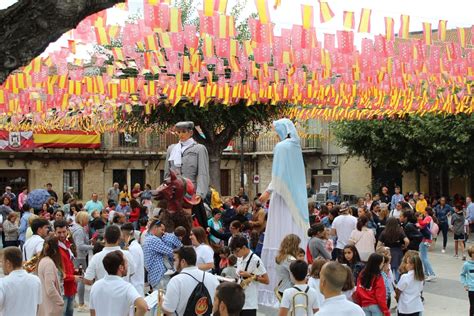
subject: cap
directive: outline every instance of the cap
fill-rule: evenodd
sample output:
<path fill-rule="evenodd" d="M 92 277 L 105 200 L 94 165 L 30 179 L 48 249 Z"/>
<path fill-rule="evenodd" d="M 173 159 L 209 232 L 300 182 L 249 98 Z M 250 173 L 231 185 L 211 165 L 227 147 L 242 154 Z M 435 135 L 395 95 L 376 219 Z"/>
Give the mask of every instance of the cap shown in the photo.
<path fill-rule="evenodd" d="M 68 190 L 73 190 L 74 188 L 75 187 L 70 187 L 72 186 L 68 187 Z"/>
<path fill-rule="evenodd" d="M 175 128 L 184 129 L 193 130 L 194 128 L 194 123 L 191 121 L 180 121 L 182 122 L 178 122 L 175 126 Z"/>
<path fill-rule="evenodd" d="M 7 190 L 11 190 L 12 188 L 10 186 L 6 186 L 5 190 L 6 189 Z"/>

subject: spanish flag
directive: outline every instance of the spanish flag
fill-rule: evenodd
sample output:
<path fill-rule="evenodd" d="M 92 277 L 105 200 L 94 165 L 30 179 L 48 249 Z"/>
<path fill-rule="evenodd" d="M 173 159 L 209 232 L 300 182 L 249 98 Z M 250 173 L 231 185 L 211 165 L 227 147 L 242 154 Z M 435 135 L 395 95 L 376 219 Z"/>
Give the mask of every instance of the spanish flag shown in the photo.
<path fill-rule="evenodd" d="M 431 45 L 432 43 L 432 30 L 431 23 L 427 22 L 424 22 L 423 25 L 423 33 L 424 41 L 426 45 Z"/>
<path fill-rule="evenodd" d="M 355 25 L 354 14 L 354 12 L 350 11 L 344 11 L 343 16 L 343 26 L 345 30 L 350 30 L 354 29 Z"/>
<path fill-rule="evenodd" d="M 399 37 L 403 39 L 408 39 L 409 37 L 409 26 L 410 16 L 406 15 L 401 15 L 400 21 L 401 21 L 400 29 L 399 33 Z"/>
<path fill-rule="evenodd" d="M 268 7 L 267 2 L 266 0 L 255 0 L 255 4 L 258 12 L 260 22 L 263 24 L 266 24 L 270 22 L 270 16 Z"/>
<path fill-rule="evenodd" d="M 369 9 L 363 8 L 361 11 L 361 16 L 358 31 L 360 33 L 370 33 L 370 25 L 371 9 Z"/>
<path fill-rule="evenodd" d="M 214 0 L 204 0 L 203 3 L 203 7 L 204 15 L 207 16 L 211 16 L 211 18 L 214 14 Z"/>
<path fill-rule="evenodd" d="M 466 36 L 465 29 L 461 27 L 459 28 L 457 28 L 458 34 L 458 39 L 460 44 L 462 48 L 465 48 L 466 46 Z"/>
<path fill-rule="evenodd" d="M 302 3 L 301 8 L 302 16 L 302 20 L 303 28 L 305 29 L 309 29 L 313 27 L 314 23 L 314 17 L 313 6 L 309 5 L 303 5 Z"/>
<path fill-rule="evenodd" d="M 90 132 L 62 130 L 60 131 L 54 130 L 52 131 L 48 131 L 44 133 L 33 134 L 33 139 L 35 147 L 52 148 L 84 148 L 99 149 L 101 145 L 100 134 L 96 132 Z"/>
<path fill-rule="evenodd" d="M 394 40 L 394 19 L 390 17 L 385 17 L 385 28 L 386 32 L 385 36 L 387 41 L 391 41 Z"/>
<path fill-rule="evenodd" d="M 446 35 L 447 21 L 445 20 L 440 20 L 438 26 L 438 40 L 441 41 L 445 41 L 446 39 Z"/>
<path fill-rule="evenodd" d="M 331 20 L 334 16 L 334 14 L 330 8 L 328 3 L 326 2 L 321 2 L 320 0 L 320 21 L 321 23 L 325 23 Z"/>

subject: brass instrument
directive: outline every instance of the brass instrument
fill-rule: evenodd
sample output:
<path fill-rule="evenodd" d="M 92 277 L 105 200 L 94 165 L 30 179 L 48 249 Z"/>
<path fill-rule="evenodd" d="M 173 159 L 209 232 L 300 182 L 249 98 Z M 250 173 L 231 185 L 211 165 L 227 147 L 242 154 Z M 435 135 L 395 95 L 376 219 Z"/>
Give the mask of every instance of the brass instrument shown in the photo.
<path fill-rule="evenodd" d="M 39 262 L 40 256 L 39 254 L 34 254 L 31 259 L 23 263 L 23 269 L 30 273 L 34 272 L 37 268 L 37 266 Z"/>
<path fill-rule="evenodd" d="M 292 310 L 290 311 L 290 315 L 293 316 L 297 315 L 296 313 L 297 309 L 303 309 L 305 313 L 306 313 L 308 305 L 308 301 L 309 299 L 307 293 L 308 287 L 306 291 L 302 291 L 295 287 L 297 289 L 298 289 L 298 292 L 293 295 L 292 300 Z M 297 304 L 296 300 L 298 296 L 303 296 L 305 301 L 305 303 L 303 304 Z"/>
<path fill-rule="evenodd" d="M 245 279 L 243 279 L 241 280 L 240 285 L 244 290 L 251 284 L 251 282 L 255 281 L 257 279 L 257 275 L 253 275 Z"/>
<path fill-rule="evenodd" d="M 280 294 L 279 290 L 279 286 L 276 286 L 274 290 L 275 295 L 279 303 L 281 303 L 282 297 Z"/>
<path fill-rule="evenodd" d="M 158 300 L 156 316 L 164 316 L 161 305 L 163 301 L 164 293 L 165 295 L 165 290 L 161 289 L 159 289 L 158 292 Z"/>

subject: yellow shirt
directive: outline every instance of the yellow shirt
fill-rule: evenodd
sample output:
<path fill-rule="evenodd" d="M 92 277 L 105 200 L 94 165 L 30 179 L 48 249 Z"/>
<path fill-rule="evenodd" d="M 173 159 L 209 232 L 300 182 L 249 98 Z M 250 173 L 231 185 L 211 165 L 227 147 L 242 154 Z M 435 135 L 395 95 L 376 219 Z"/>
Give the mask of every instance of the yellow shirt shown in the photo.
<path fill-rule="evenodd" d="M 416 211 L 421 213 L 424 214 L 425 212 L 425 210 L 427 206 L 427 202 L 424 198 L 423 200 L 418 200 L 416 203 Z"/>

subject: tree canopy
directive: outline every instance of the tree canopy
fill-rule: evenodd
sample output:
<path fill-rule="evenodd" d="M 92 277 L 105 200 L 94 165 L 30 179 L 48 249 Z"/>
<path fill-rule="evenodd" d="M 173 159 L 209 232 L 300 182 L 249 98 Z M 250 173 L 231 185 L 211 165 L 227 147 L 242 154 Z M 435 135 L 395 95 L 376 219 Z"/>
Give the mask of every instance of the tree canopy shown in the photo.
<path fill-rule="evenodd" d="M 85 18 L 90 15 L 111 7 L 118 3 L 125 2 L 125 0 L 85 0 L 63 1 L 45 1 L 19 0 L 18 2 L 4 10 L 0 10 L 0 61 L 0 83 L 4 82 L 11 72 L 21 67 L 26 65 L 45 50 L 50 43 L 54 42 L 62 36 L 66 32 L 74 28 Z"/>
<path fill-rule="evenodd" d="M 474 148 L 474 118 L 470 115 L 438 115 L 429 114 L 422 116 L 408 116 L 393 118 L 380 118 L 368 120 L 336 122 L 332 123 L 334 134 L 339 145 L 346 147 L 351 156 L 363 156 L 369 164 L 375 167 L 403 171 L 433 171 L 443 169 L 457 176 L 471 175 L 474 171 L 474 157 L 471 152 Z"/>

